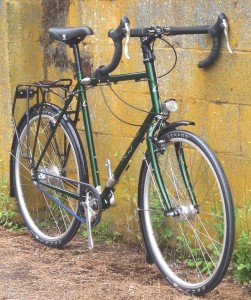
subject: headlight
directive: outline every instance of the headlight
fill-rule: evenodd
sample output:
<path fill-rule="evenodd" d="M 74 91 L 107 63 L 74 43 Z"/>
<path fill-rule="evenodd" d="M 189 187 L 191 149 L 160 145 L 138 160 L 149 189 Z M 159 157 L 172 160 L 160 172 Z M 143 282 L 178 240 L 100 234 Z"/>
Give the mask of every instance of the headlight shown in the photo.
<path fill-rule="evenodd" d="M 169 112 L 173 112 L 177 110 L 178 109 L 178 105 L 174 99 L 168 99 L 170 100 L 166 100 L 162 105 L 162 110 L 164 113 Z"/>

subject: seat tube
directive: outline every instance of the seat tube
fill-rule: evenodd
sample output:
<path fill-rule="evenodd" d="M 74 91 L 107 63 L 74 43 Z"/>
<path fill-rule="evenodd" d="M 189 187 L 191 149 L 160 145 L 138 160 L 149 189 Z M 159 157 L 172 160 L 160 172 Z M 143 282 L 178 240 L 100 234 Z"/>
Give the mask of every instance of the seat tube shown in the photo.
<path fill-rule="evenodd" d="M 79 87 L 79 92 L 78 101 L 80 101 L 82 109 L 83 118 L 86 138 L 91 168 L 94 186 L 96 187 L 100 186 L 100 178 L 99 180 L 97 161 L 96 157 L 94 144 L 92 131 L 89 113 L 86 96 L 85 89 L 80 83 L 80 82 L 83 78 L 82 67 L 81 69 L 80 60 L 79 49 L 77 44 L 73 44 L 75 45 L 72 45 L 74 53 L 74 55 L 76 63 L 76 75 Z"/>

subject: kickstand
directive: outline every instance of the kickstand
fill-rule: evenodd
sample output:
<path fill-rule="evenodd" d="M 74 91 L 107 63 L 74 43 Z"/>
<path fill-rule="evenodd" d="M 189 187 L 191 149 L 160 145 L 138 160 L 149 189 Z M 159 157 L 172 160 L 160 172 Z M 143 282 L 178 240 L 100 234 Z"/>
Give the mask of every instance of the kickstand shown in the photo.
<path fill-rule="evenodd" d="M 92 214 L 90 206 L 89 197 L 89 192 L 87 192 L 86 195 L 85 205 L 86 219 L 87 232 L 88 242 L 88 247 L 91 251 L 94 247 L 94 245 L 92 235 L 92 231 L 91 220 Z"/>

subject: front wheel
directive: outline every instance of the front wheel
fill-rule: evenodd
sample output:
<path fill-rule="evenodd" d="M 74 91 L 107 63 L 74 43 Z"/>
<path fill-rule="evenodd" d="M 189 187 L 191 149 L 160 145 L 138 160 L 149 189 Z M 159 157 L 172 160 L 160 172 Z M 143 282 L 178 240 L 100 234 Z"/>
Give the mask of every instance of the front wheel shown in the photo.
<path fill-rule="evenodd" d="M 195 135 L 189 132 L 176 130 L 162 135 L 159 139 L 164 142 L 165 151 L 156 155 L 165 187 L 173 210 L 168 212 L 159 191 L 148 154 L 142 164 L 139 186 L 139 218 L 145 245 L 151 257 L 168 282 L 175 287 L 197 295 L 203 295 L 215 288 L 224 275 L 229 265 L 233 248 L 234 236 L 234 217 L 232 200 L 228 183 L 223 170 L 217 158 L 207 144 Z"/>

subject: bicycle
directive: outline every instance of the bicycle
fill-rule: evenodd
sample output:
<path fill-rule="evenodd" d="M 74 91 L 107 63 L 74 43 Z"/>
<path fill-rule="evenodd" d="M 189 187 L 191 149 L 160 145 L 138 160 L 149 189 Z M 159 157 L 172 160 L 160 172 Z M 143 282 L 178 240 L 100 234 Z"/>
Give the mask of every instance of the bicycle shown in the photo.
<path fill-rule="evenodd" d="M 186 34 L 209 34 L 213 40 L 212 50 L 207 58 L 199 63 L 199 67 L 205 68 L 213 64 L 220 50 L 223 31 L 227 39 L 227 18 L 222 12 L 213 26 L 167 27 L 156 26 L 130 29 L 128 17 L 123 17 L 117 29 L 109 31 L 109 37 L 113 40 L 115 47 L 114 55 L 110 64 L 96 69 L 92 77 L 84 77 L 81 66 L 78 44 L 94 32 L 87 26 L 72 28 L 50 28 L 49 33 L 51 38 L 64 43 L 73 49 L 76 65 L 77 84 L 72 88 L 72 79 L 60 79 L 53 82 L 38 82 L 31 84 L 21 84 L 17 86 L 12 109 L 12 116 L 15 130 L 10 157 L 10 196 L 15 196 L 23 219 L 32 236 L 40 243 L 53 247 L 62 247 L 73 238 L 82 223 L 87 226 L 88 248 L 93 249 L 92 228 L 100 222 L 102 212 L 115 204 L 114 191 L 119 179 L 139 145 L 145 140 L 147 147 L 140 172 L 138 194 L 138 214 L 147 263 L 156 263 L 159 270 L 170 284 L 175 287 L 196 295 L 203 295 L 215 288 L 223 277 L 229 265 L 233 248 L 234 236 L 234 220 L 233 207 L 230 189 L 224 172 L 217 158 L 206 142 L 191 132 L 179 128 L 194 125 L 192 121 L 178 121 L 169 123 L 168 118 L 177 108 L 176 100 L 170 99 L 161 103 L 158 88 L 158 80 L 155 69 L 154 42 L 157 38 L 162 39 L 166 36 Z M 107 185 L 101 189 L 87 100 L 87 88 L 100 87 L 103 99 L 102 86 L 125 81 L 137 81 L 147 80 L 152 103 L 152 107 L 127 150 L 113 173 L 109 159 L 105 162 L 108 173 Z M 122 54 L 122 42 L 125 37 L 125 55 L 129 57 L 128 46 L 130 37 L 140 38 L 145 72 L 115 75 L 109 75 L 118 67 Z M 82 110 L 92 181 L 90 185 L 86 155 L 76 127 L 80 116 Z M 15 118 L 17 100 L 26 102 L 26 112 L 17 125 Z M 45 100 L 50 93 L 64 99 L 63 108 Z M 74 110 L 71 105 L 75 97 L 77 101 Z M 30 104 L 35 97 L 36 103 Z"/>

